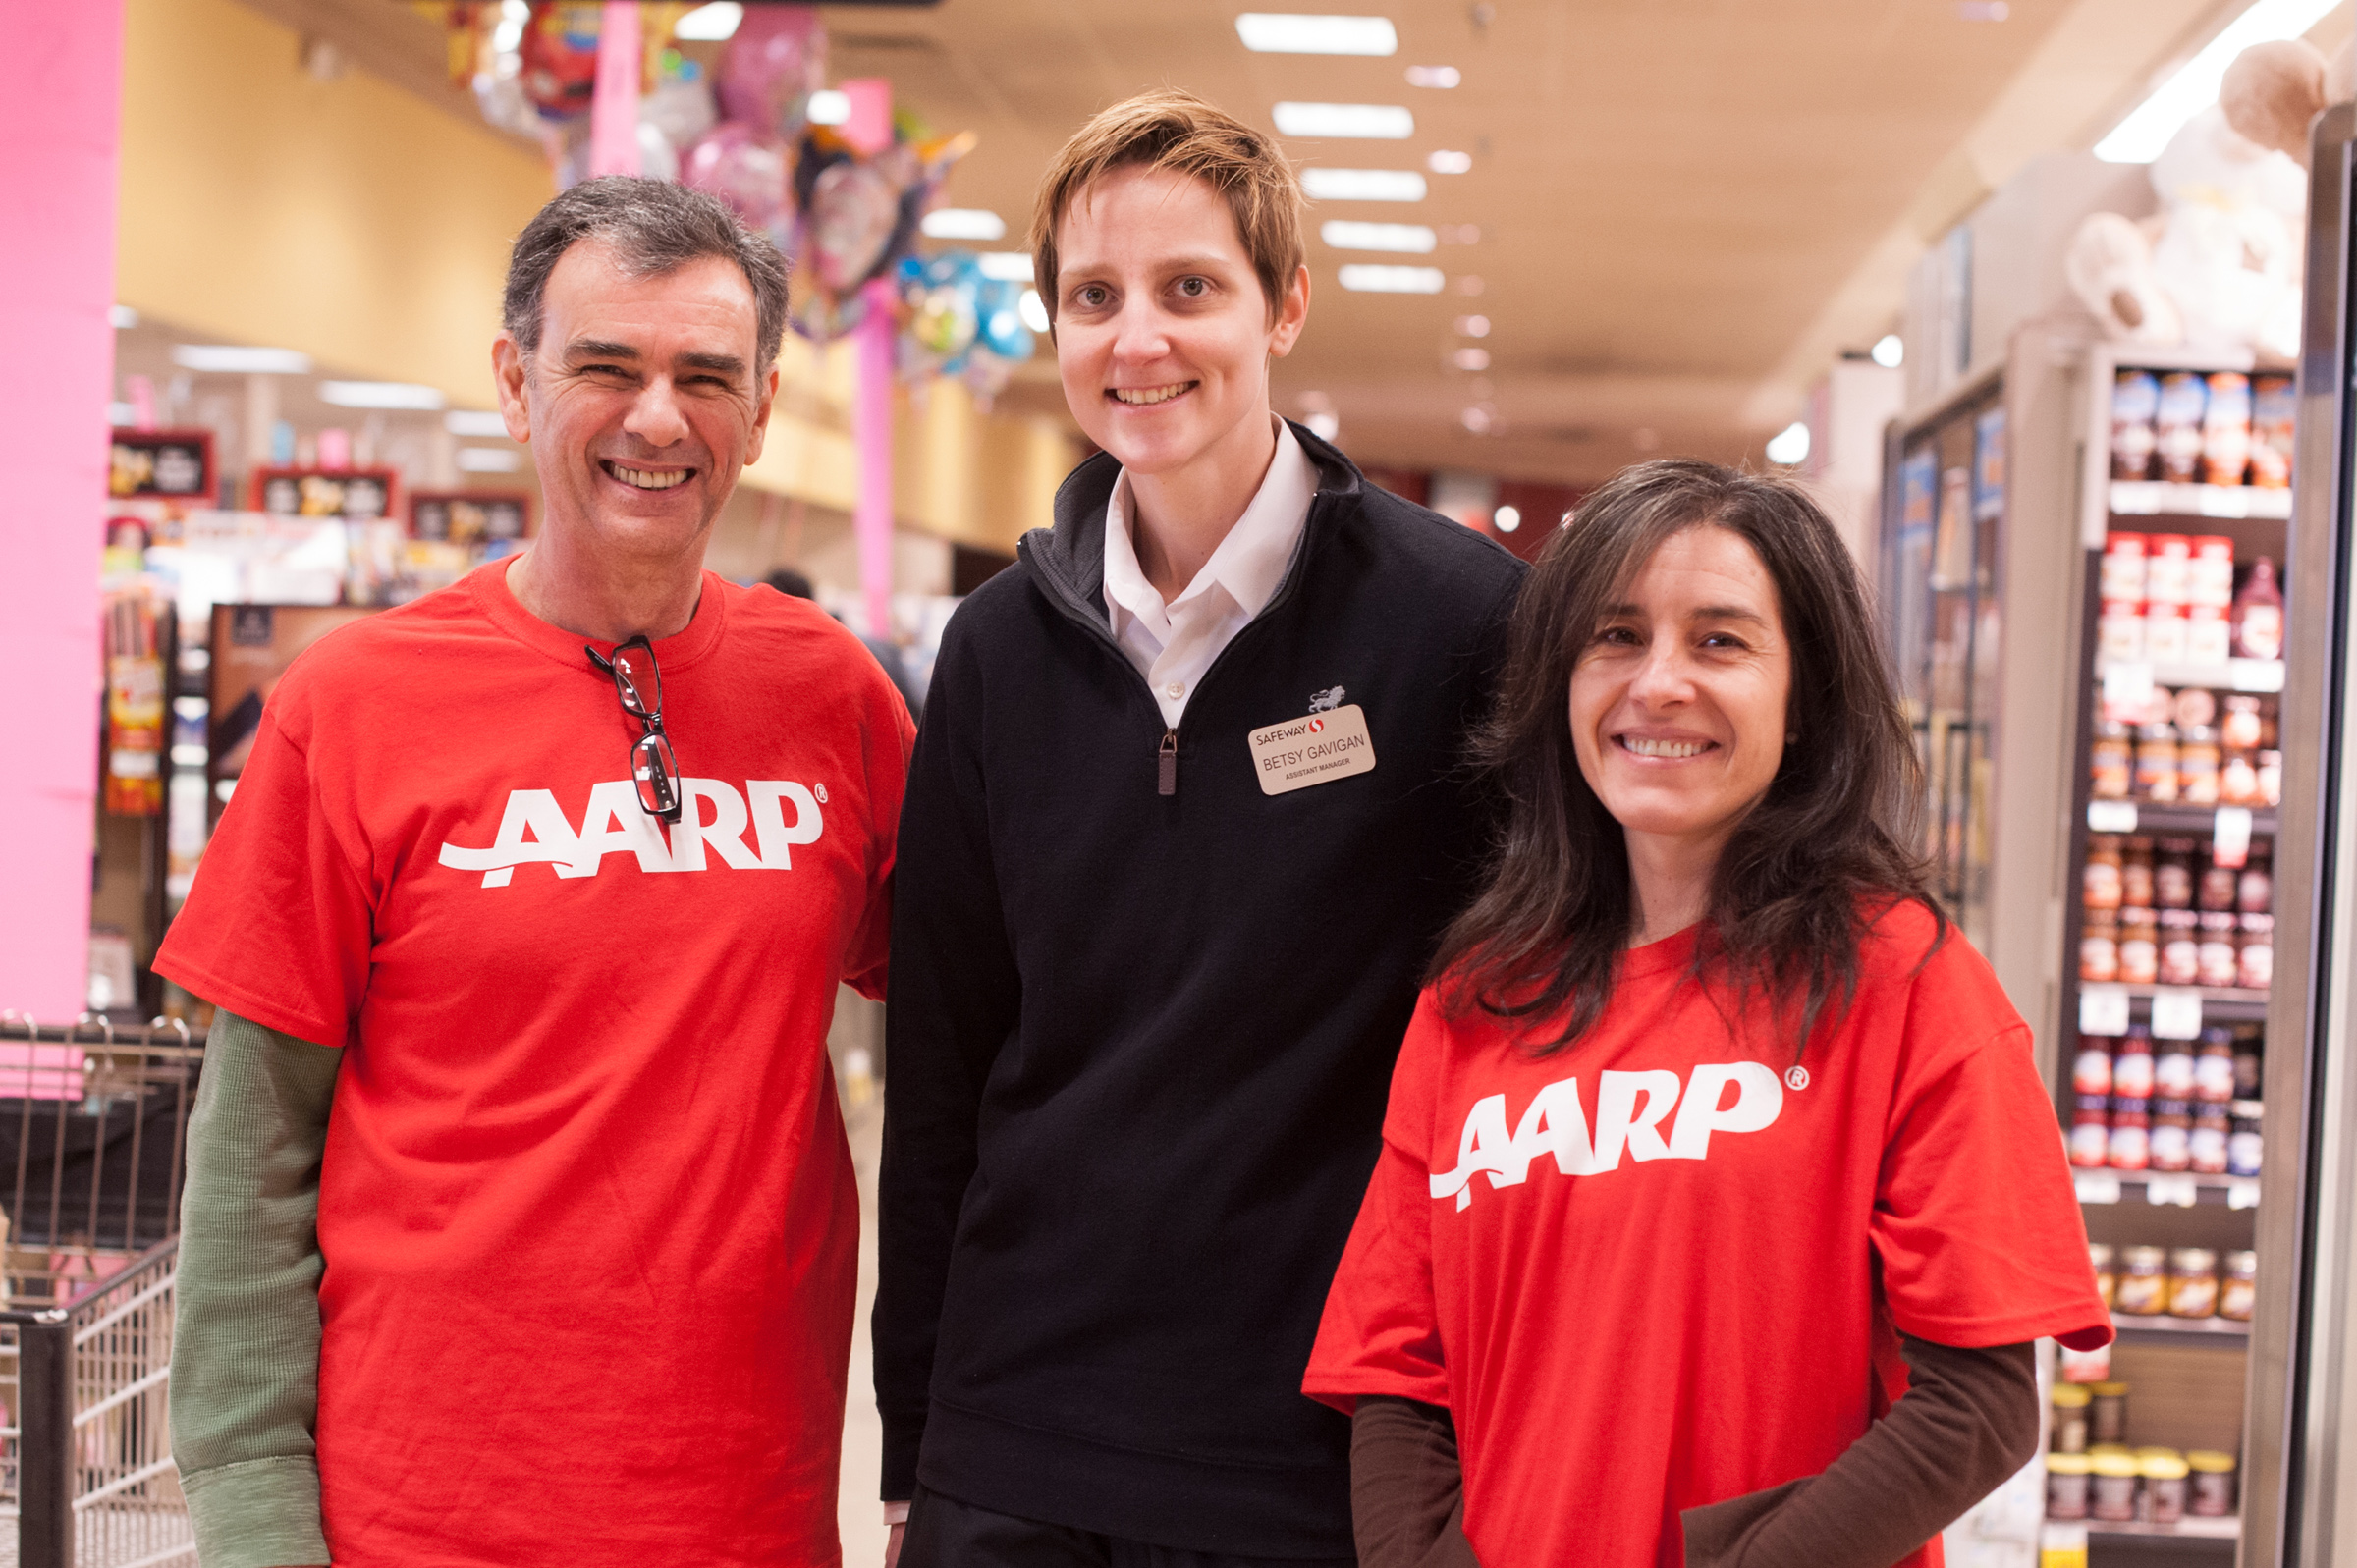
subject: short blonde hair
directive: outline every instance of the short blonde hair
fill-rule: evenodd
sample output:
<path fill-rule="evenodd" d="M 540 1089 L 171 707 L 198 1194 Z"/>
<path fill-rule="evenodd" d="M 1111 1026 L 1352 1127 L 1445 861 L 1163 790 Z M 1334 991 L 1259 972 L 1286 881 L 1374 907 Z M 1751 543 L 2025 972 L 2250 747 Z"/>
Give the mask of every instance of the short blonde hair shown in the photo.
<path fill-rule="evenodd" d="M 1188 92 L 1167 89 L 1141 94 L 1099 112 L 1066 144 L 1043 180 L 1036 199 L 1030 237 L 1036 284 L 1052 324 L 1057 310 L 1059 258 L 1055 228 L 1079 193 L 1091 181 L 1127 166 L 1169 171 L 1207 181 L 1227 202 L 1267 300 L 1272 322 L 1305 257 L 1302 230 L 1303 196 L 1296 174 L 1270 137 Z"/>

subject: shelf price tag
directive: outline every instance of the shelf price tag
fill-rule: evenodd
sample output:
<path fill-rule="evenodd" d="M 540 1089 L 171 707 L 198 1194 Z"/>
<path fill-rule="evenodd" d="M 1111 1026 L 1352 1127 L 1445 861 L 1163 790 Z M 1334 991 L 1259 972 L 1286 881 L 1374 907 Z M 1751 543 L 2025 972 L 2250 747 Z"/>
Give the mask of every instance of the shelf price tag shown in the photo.
<path fill-rule="evenodd" d="M 2214 820 L 2213 861 L 2220 867 L 2238 869 L 2246 865 L 2252 827 L 2252 814 L 2246 807 L 2222 806 L 2217 809 Z"/>
<path fill-rule="evenodd" d="M 2150 700 L 2154 687 L 2154 676 L 2152 664 L 2140 662 L 2110 662 L 2105 665 L 2103 675 L 2103 701 L 2106 708 L 2115 713 L 2140 709 Z"/>
<path fill-rule="evenodd" d="M 2088 985 L 2081 989 L 2079 1000 L 2079 1033 L 2083 1036 L 2116 1037 L 2126 1035 L 2129 1019 L 2129 995 L 2124 987 L 2112 985 Z"/>
<path fill-rule="evenodd" d="M 2197 1040 L 2202 1028 L 2202 1000 L 2199 991 L 2191 988 L 2156 988 L 2152 999 L 2151 1027 L 2155 1039 Z"/>
<path fill-rule="evenodd" d="M 2237 1179 L 2229 1182 L 2227 1189 L 2227 1202 L 2230 1210 L 2254 1209 L 2258 1206 L 2260 1195 L 2260 1184 L 2257 1180 Z"/>
<path fill-rule="evenodd" d="M 2121 1196 L 2121 1184 L 2117 1175 L 2103 1171 L 2081 1171 L 2073 1173 L 2077 1198 L 2082 1205 L 2104 1205 L 2118 1204 Z"/>
<path fill-rule="evenodd" d="M 2090 833 L 2131 834 L 2137 831 L 2138 814 L 2135 802 L 2118 800 L 2090 800 L 2087 809 L 2087 823 Z"/>
<path fill-rule="evenodd" d="M 2195 1207 L 2198 1194 L 2197 1183 L 2188 1175 L 2150 1174 L 2146 1180 L 2146 1194 L 2149 1205 L 2157 1206 Z"/>

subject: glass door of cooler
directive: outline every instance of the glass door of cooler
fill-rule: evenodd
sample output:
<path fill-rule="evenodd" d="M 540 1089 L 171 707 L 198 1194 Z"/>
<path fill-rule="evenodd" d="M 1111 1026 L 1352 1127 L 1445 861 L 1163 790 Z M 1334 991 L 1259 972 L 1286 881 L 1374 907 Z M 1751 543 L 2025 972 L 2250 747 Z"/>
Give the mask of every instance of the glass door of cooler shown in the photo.
<path fill-rule="evenodd" d="M 2099 1276 L 2110 1296 L 2117 1341 L 2105 1352 L 2060 1354 L 2047 1472 L 2051 1528 L 2086 1540 L 2090 1565 L 2235 1560 L 2239 1536 L 2251 1315 L 2265 1289 L 2256 1262 L 2280 786 L 2281 605 L 2275 586 L 2287 535 L 2288 381 L 2211 361 L 2122 360 L 2100 351 L 2090 360 L 2090 460 L 2110 466 L 2088 486 L 2077 752 L 2062 944 L 2056 1096 Z M 2255 402 L 2263 420 L 2253 461 Z"/>
<path fill-rule="evenodd" d="M 1990 823 L 1996 669 L 2001 621 L 1995 573 L 2004 510 L 2005 441 L 2001 386 L 1993 376 L 1898 439 L 1896 503 L 1883 541 L 1884 583 L 1902 696 L 1924 768 L 1927 795 L 1922 819 L 1937 895 L 1971 942 L 1986 949 L 1990 923 Z"/>

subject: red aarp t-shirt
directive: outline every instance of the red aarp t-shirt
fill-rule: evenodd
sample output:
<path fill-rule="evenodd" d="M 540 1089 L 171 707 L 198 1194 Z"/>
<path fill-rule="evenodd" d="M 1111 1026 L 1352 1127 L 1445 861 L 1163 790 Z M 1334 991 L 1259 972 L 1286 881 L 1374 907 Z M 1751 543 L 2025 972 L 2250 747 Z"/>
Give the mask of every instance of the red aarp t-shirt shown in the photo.
<path fill-rule="evenodd" d="M 691 624 L 654 646 L 690 814 L 669 830 L 639 808 L 628 762 L 639 730 L 575 637 L 524 613 L 494 563 L 447 590 L 332 632 L 295 662 L 269 701 L 252 754 L 156 966 L 194 994 L 270 1028 L 344 1050 L 321 1177 L 318 1452 L 326 1536 L 339 1565 L 835 1564 L 840 1444 L 855 1282 L 856 1192 L 824 1044 L 839 978 L 880 992 L 889 927 L 888 887 L 910 730 L 904 707 L 871 655 L 814 605 L 707 574 Z"/>
<path fill-rule="evenodd" d="M 1517 1032 L 1479 1012 L 1450 1019 L 1426 993 L 1396 1067 L 1379 1164 L 1332 1289 L 1304 1389 L 1346 1410 L 1358 1395 L 1397 1395 L 1450 1408 L 1460 1441 L 1467 1538 L 1487 1568 L 1678 1568 L 1684 1557 L 1680 1512 L 1823 1472 L 1904 1388 L 1894 1329 L 1955 1347 L 1987 1347 L 2056 1334 L 2090 1347 L 2110 1339 L 2056 1120 L 2031 1058 L 2029 1035 L 1979 954 L 1954 934 L 1925 962 L 1934 923 L 1919 905 L 1890 908 L 1864 946 L 1861 989 L 1847 1014 L 1821 1024 L 1798 1063 L 1790 1041 L 1729 1028 L 1735 1005 L 1690 979 L 1694 931 L 1626 953 L 1617 990 L 1593 1032 L 1566 1050 L 1534 1059 Z"/>

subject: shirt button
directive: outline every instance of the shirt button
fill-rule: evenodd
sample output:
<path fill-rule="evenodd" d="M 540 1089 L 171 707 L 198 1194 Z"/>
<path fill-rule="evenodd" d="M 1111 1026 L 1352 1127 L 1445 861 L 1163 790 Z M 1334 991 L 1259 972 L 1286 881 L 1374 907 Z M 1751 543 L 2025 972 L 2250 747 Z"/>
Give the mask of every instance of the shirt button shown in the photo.
<path fill-rule="evenodd" d="M 1183 682 L 1175 680 L 1168 683 L 1165 689 L 1167 696 L 1173 699 L 1182 698 L 1185 693 L 1185 686 Z"/>

